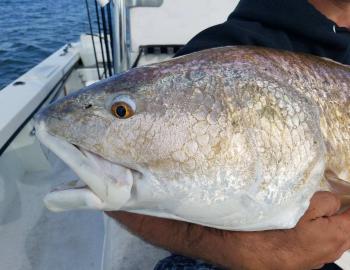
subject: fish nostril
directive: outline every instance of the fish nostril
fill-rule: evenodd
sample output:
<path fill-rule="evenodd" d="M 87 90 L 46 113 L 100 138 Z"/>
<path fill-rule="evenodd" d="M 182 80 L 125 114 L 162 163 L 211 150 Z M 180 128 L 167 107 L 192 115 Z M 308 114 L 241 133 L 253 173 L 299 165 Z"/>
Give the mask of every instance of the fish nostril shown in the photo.
<path fill-rule="evenodd" d="M 35 114 L 33 118 L 34 122 L 34 123 L 38 123 L 44 118 L 42 112 L 43 111 L 39 111 L 39 112 Z"/>

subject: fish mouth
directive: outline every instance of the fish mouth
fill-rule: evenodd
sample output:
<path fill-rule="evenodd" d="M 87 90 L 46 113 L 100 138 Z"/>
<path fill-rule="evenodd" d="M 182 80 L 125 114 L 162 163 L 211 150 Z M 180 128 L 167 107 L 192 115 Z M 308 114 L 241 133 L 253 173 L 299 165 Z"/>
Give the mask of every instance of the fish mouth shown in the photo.
<path fill-rule="evenodd" d="M 57 136 L 50 134 L 44 121 L 36 121 L 35 124 L 36 135 L 40 142 L 55 154 L 77 174 L 81 181 L 72 181 L 65 185 L 54 189 L 51 193 L 75 189 L 83 189 L 87 188 L 92 192 L 104 203 L 110 205 L 113 210 L 117 210 L 120 209 L 121 200 L 124 204 L 130 198 L 132 185 L 135 177 L 140 178 L 140 174 L 139 172 L 118 164 L 112 162 L 88 150 L 86 150 L 79 146 L 71 143 Z M 121 189 L 123 192 L 121 195 Z"/>

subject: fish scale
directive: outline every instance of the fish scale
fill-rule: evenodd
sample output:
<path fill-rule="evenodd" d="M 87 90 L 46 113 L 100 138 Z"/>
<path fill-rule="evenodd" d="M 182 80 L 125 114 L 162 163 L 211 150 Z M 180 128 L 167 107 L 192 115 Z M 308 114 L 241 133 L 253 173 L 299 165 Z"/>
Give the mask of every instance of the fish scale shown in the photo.
<path fill-rule="evenodd" d="M 36 117 L 36 127 L 39 140 L 67 163 L 89 187 L 74 194 L 74 189 L 50 192 L 44 200 L 48 208 L 57 211 L 77 209 L 121 210 L 190 222 L 223 229 L 245 231 L 290 228 L 295 225 L 308 207 L 310 198 L 317 190 L 328 189 L 344 195 L 350 195 L 349 163 L 350 143 L 350 68 L 333 61 L 312 56 L 263 48 L 235 46 L 210 49 L 148 66 L 136 68 L 88 87 L 51 105 Z M 121 96 L 130 108 L 136 108 L 131 115 L 123 119 L 117 117 L 111 110 Z"/>

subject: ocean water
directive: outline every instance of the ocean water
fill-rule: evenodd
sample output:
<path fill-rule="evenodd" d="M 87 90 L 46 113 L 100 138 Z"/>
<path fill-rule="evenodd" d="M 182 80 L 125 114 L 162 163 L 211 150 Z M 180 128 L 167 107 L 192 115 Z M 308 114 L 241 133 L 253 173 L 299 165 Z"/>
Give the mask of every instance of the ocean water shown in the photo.
<path fill-rule="evenodd" d="M 79 39 L 80 34 L 89 32 L 89 28 L 85 0 L 0 0 L 0 90 L 21 75 L 44 59 L 56 50 L 65 44 Z M 96 25 L 96 17 L 95 8 L 93 0 L 89 0 L 90 11 L 93 21 L 93 25 Z"/>

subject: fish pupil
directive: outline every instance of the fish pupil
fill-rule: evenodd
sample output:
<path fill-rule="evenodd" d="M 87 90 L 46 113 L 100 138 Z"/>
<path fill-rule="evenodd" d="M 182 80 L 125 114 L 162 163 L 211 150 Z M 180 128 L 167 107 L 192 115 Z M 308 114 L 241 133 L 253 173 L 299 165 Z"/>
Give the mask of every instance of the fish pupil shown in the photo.
<path fill-rule="evenodd" d="M 120 117 L 125 117 L 126 113 L 126 108 L 123 106 L 118 106 L 116 110 L 117 115 Z"/>

